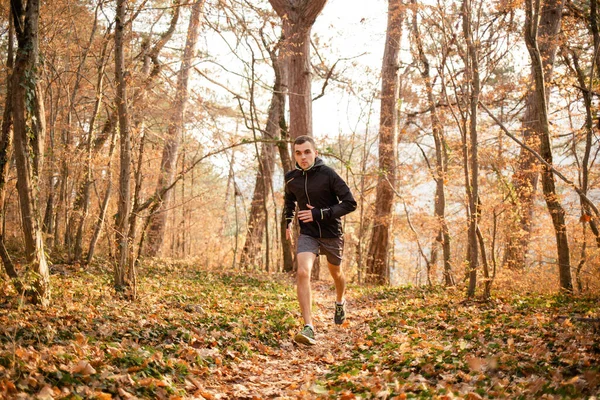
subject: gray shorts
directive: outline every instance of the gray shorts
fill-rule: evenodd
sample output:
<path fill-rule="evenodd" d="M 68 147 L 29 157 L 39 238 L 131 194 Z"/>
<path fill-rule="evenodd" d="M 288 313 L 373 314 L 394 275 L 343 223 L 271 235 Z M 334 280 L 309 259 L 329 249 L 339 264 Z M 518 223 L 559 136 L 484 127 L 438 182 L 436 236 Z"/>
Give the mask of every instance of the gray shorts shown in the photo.
<path fill-rule="evenodd" d="M 341 265 L 344 245 L 344 240 L 342 237 L 332 238 L 316 238 L 304 234 L 300 234 L 298 239 L 297 248 L 297 253 L 308 252 L 318 255 L 322 254 L 326 256 L 329 263 L 336 266 Z"/>

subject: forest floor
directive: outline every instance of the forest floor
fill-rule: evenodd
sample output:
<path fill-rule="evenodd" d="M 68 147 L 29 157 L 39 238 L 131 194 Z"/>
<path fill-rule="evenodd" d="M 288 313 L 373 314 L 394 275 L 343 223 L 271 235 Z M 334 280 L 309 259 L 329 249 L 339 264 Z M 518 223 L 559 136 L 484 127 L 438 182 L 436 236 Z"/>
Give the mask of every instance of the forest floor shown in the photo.
<path fill-rule="evenodd" d="M 348 287 L 348 321 L 340 327 L 333 324 L 334 289 L 327 280 L 313 283 L 318 345 L 310 347 L 296 345 L 291 339 L 301 326 L 293 281 L 290 276 L 203 270 L 191 264 L 146 261 L 139 271 L 139 300 L 128 301 L 117 298 L 111 286 L 111 271 L 106 267 L 53 266 L 52 271 L 53 303 L 45 311 L 20 301 L 7 280 L 0 280 L 0 399 L 26 398 L 111 399 L 155 398 L 164 399 L 196 398 L 200 399 L 403 398 L 594 398 L 600 391 L 599 297 L 583 296 L 495 294 L 489 302 L 465 301 L 464 290 L 437 288 Z"/>

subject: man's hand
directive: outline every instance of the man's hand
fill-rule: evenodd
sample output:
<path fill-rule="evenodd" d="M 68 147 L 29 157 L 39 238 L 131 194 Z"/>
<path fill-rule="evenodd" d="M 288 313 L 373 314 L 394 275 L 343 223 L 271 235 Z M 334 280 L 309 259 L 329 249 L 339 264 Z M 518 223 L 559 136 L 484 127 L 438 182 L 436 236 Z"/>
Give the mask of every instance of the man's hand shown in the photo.
<path fill-rule="evenodd" d="M 307 203 L 308 210 L 304 210 L 298 211 L 298 219 L 305 223 L 312 222 L 313 220 L 312 211 L 311 211 L 314 207 L 308 204 Z"/>
<path fill-rule="evenodd" d="M 291 225 L 293 224 L 289 223 L 287 226 L 286 231 L 286 240 L 291 240 Z"/>

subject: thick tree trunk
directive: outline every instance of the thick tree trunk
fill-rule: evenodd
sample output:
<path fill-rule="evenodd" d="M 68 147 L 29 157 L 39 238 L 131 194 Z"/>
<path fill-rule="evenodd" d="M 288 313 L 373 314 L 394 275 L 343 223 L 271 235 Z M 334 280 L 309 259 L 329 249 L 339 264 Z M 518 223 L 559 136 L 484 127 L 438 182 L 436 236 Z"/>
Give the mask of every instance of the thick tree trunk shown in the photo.
<path fill-rule="evenodd" d="M 539 164 L 533 155 L 525 149 L 521 148 L 518 161 L 518 165 L 512 179 L 514 190 L 513 198 L 514 214 L 508 220 L 510 224 L 507 230 L 507 246 L 504 259 L 504 263 L 508 268 L 517 269 L 525 267 L 527 263 L 527 255 L 530 241 L 533 212 L 533 201 L 537 186 L 539 174 Z M 557 37 L 560 30 L 563 9 L 565 0 L 545 0 L 540 15 L 538 35 L 538 46 L 546 81 L 551 80 L 558 42 Z M 542 105 L 533 87 L 528 94 L 522 126 L 525 143 L 538 151 L 540 140 L 539 135 L 542 130 L 540 116 Z M 544 104 L 547 100 L 550 90 L 546 91 Z"/>
<path fill-rule="evenodd" d="M 120 137 L 120 162 L 118 211 L 116 224 L 117 260 L 114 270 L 114 284 L 117 291 L 129 290 L 135 293 L 135 283 L 132 279 L 135 275 L 132 270 L 133 266 L 128 264 L 129 254 L 131 245 L 128 240 L 129 236 L 129 226 L 131 207 L 131 141 L 129 125 L 129 117 L 127 103 L 127 87 L 125 76 L 124 42 L 126 0 L 117 0 L 115 39 L 115 75 L 117 87 L 116 96 L 116 106 L 118 113 L 118 118 Z"/>
<path fill-rule="evenodd" d="M 269 0 L 271 5 L 282 20 L 285 43 L 281 57 L 283 61 L 286 78 L 281 81 L 286 82 L 289 101 L 290 119 L 288 125 L 290 129 L 284 128 L 285 120 L 282 112 L 280 125 L 283 139 L 284 134 L 292 140 L 302 135 L 312 136 L 312 107 L 310 57 L 310 35 L 312 26 L 328 0 Z M 293 252 L 290 241 L 282 240 L 284 271 L 289 272 L 293 270 Z M 293 166 L 287 145 L 282 142 L 279 147 L 281 160 L 285 171 L 289 171 Z M 284 238 L 287 224 L 283 215 L 282 216 L 280 229 L 281 237 Z M 318 261 L 313 272 L 313 277 L 318 275 Z M 289 159 L 289 166 L 285 165 Z"/>
<path fill-rule="evenodd" d="M 18 42 L 18 47 L 12 79 L 13 105 L 14 147 L 18 179 L 17 184 L 25 243 L 25 252 L 29 268 L 34 272 L 33 289 L 33 302 L 46 306 L 50 304 L 50 286 L 49 271 L 45 256 L 40 214 L 38 209 L 39 183 L 42 164 L 45 129 L 45 115 L 42 91 L 39 84 L 37 73 L 39 61 L 39 32 L 38 27 L 40 4 L 39 0 L 28 0 L 26 10 L 22 1 L 15 0 L 11 2 L 13 19 Z"/>
<path fill-rule="evenodd" d="M 193 4 L 181 68 L 179 72 L 177 89 L 174 101 L 172 116 L 168 126 L 167 135 L 164 146 L 155 196 L 164 188 L 171 185 L 174 179 L 176 165 L 189 95 L 189 76 L 195 54 L 195 50 L 198 37 L 199 23 L 205 0 L 198 0 Z M 158 209 L 151 217 L 147 239 L 147 255 L 156 256 L 160 254 L 164 240 L 167 217 L 167 210 L 171 202 L 171 190 L 167 190 L 158 201 L 160 202 Z"/>
<path fill-rule="evenodd" d="M 312 136 L 312 105 L 310 59 L 310 35 L 312 26 L 328 0 L 269 0 L 278 15 L 282 18 L 285 41 L 284 51 L 282 56 L 287 67 L 290 119 L 289 124 L 290 129 L 289 136 L 293 139 L 301 135 L 307 135 Z"/>
<path fill-rule="evenodd" d="M 372 235 L 367 257 L 366 281 L 372 283 L 385 283 L 389 281 L 388 256 L 390 245 L 390 230 L 392 219 L 392 210 L 396 180 L 397 126 L 398 111 L 397 102 L 399 95 L 398 73 L 399 69 L 399 54 L 402 32 L 402 24 L 404 13 L 401 0 L 389 0 L 386 40 L 382 68 L 382 84 L 379 141 L 379 175 L 376 192 L 375 213 Z"/>
<path fill-rule="evenodd" d="M 532 62 L 532 73 L 534 80 L 534 92 L 537 98 L 537 102 L 541 105 L 538 117 L 540 121 L 540 154 L 549 165 L 553 164 L 548 116 L 547 111 L 545 78 L 543 58 L 538 45 L 538 26 L 537 22 L 538 10 L 534 6 L 531 0 L 526 0 L 525 40 Z M 560 287 L 564 290 L 569 292 L 573 290 L 569 247 L 564 210 L 559 201 L 555 186 L 554 174 L 545 163 L 542 167 L 542 183 L 543 191 L 548 210 L 551 216 L 555 232 L 558 258 Z"/>

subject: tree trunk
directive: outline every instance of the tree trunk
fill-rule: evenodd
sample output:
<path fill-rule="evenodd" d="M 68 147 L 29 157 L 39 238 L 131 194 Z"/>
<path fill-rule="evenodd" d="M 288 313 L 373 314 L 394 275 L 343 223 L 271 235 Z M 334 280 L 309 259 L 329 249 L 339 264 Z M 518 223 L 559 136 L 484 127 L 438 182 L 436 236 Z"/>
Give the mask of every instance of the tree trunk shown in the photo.
<path fill-rule="evenodd" d="M 129 253 L 131 245 L 128 240 L 129 236 L 129 226 L 131 207 L 131 141 L 129 125 L 129 117 L 127 103 L 127 84 L 125 78 L 124 41 L 126 0 L 117 0 L 115 39 L 115 75 L 117 88 L 116 93 L 116 106 L 117 110 L 120 136 L 120 163 L 118 211 L 116 224 L 117 260 L 114 270 L 114 284 L 117 291 L 131 290 L 135 294 L 132 267 L 128 265 Z"/>
<path fill-rule="evenodd" d="M 532 73 L 534 80 L 534 92 L 537 99 L 537 103 L 541 105 L 538 117 L 540 121 L 540 154 L 548 164 L 552 166 L 552 150 L 550 140 L 549 122 L 547 112 L 545 78 L 543 59 L 538 44 L 538 15 L 539 9 L 532 4 L 532 0 L 526 0 L 525 40 L 532 62 Z M 560 287 L 570 293 L 573 288 L 572 283 L 569 246 L 565 218 L 565 212 L 560 203 L 556 192 L 554 175 L 549 167 L 545 163 L 542 167 L 542 183 L 543 191 L 548 210 L 551 216 L 555 232 L 558 257 Z"/>
<path fill-rule="evenodd" d="M 259 166 L 256 177 L 256 181 L 248 223 L 248 229 L 246 239 L 241 256 L 241 266 L 245 268 L 256 265 L 258 256 L 261 252 L 263 238 L 266 227 L 265 205 L 270 191 L 271 191 L 275 160 L 275 139 L 280 137 L 280 119 L 285 107 L 285 101 L 282 78 L 282 70 L 276 49 L 270 49 L 275 78 L 272 96 L 265 128 L 262 132 L 262 138 L 267 141 L 262 143 L 259 157 Z"/>
<path fill-rule="evenodd" d="M 480 86 L 478 53 L 472 29 L 472 9 L 470 0 L 464 0 L 462 5 L 463 9 L 463 33 L 467 47 L 467 53 L 465 56 L 466 72 L 467 80 L 469 87 L 469 118 L 468 129 L 469 143 L 467 155 L 464 162 L 469 164 L 470 170 L 470 177 L 468 176 L 467 194 L 469 203 L 469 227 L 468 231 L 469 251 L 467 261 L 468 261 L 469 275 L 468 297 L 474 296 L 476 287 L 479 249 L 479 244 L 477 235 L 480 210 L 478 206 L 479 193 L 478 178 L 479 178 L 478 149 L 477 114 L 480 91 Z"/>
<path fill-rule="evenodd" d="M 165 187 L 170 186 L 173 182 L 180 143 L 189 95 L 189 76 L 195 54 L 195 50 L 198 37 L 199 23 L 205 0 L 197 0 L 193 3 L 181 68 L 179 72 L 177 88 L 173 106 L 173 111 L 168 127 L 166 140 L 164 145 L 160 169 L 155 196 Z M 164 238 L 167 219 L 167 210 L 171 202 L 171 190 L 167 190 L 159 200 L 160 204 L 156 212 L 151 217 L 147 239 L 147 255 L 156 256 L 160 254 Z"/>
<path fill-rule="evenodd" d="M 116 131 L 113 126 L 113 130 L 108 157 L 107 174 L 106 178 L 107 186 L 103 201 L 99 213 L 95 228 L 89 244 L 88 251 L 85 263 L 90 264 L 93 258 L 95 252 L 95 248 L 105 223 L 106 215 L 110 198 L 111 198 L 113 185 L 112 180 L 113 175 L 112 170 L 112 163 L 115 146 L 115 137 Z"/>
<path fill-rule="evenodd" d="M 389 0 L 386 38 L 382 69 L 382 81 L 379 144 L 379 175 L 376 192 L 375 213 L 372 235 L 367 257 L 366 282 L 383 284 L 389 281 L 388 256 L 390 245 L 390 227 L 392 220 L 392 209 L 396 179 L 397 127 L 397 120 L 398 116 L 397 103 L 399 96 L 398 74 L 399 68 L 399 54 L 402 32 L 402 23 L 404 15 L 401 0 Z"/>
<path fill-rule="evenodd" d="M 89 123 L 86 151 L 87 156 L 86 165 L 86 173 L 80 191 L 80 196 L 77 200 L 75 206 L 75 214 L 78 210 L 80 215 L 77 227 L 74 248 L 74 261 L 81 261 L 83 254 L 83 238 L 89 211 L 90 197 L 93 176 L 92 175 L 93 145 L 94 141 L 93 139 L 96 121 L 102 103 L 103 85 L 106 63 L 108 41 L 105 41 L 101 54 L 98 69 L 96 89 L 96 99 L 94 107 Z"/>
<path fill-rule="evenodd" d="M 14 65 L 14 31 L 11 17 L 9 14 L 9 21 L 7 57 L 7 78 L 6 97 L 1 129 L 0 146 L 0 216 L 4 216 L 5 212 L 4 208 L 6 194 L 8 173 L 12 154 L 12 115 L 13 111 L 12 100 L 12 73 Z M 3 228 L 0 234 L 0 257 L 2 260 L 5 271 L 14 284 L 17 292 L 21 293 L 23 288 L 17 272 L 4 243 Z"/>
<path fill-rule="evenodd" d="M 289 136 L 293 139 L 302 135 L 312 136 L 312 111 L 310 57 L 310 35 L 312 26 L 328 0 L 269 0 L 272 6 L 283 21 L 283 32 L 285 39 L 283 55 L 287 68 L 290 118 L 289 125 L 290 129 Z"/>
<path fill-rule="evenodd" d="M 288 142 L 289 138 L 284 114 L 285 104 L 285 97 L 283 92 L 281 92 L 279 128 L 280 128 L 281 139 L 278 145 L 279 154 L 282 165 L 284 171 L 289 171 L 292 167 L 292 161 L 288 147 Z M 281 212 L 280 229 L 280 235 L 282 244 L 283 264 L 283 271 L 288 273 L 294 271 L 294 250 L 291 241 L 285 240 L 288 223 L 285 216 L 285 213 Z"/>
<path fill-rule="evenodd" d="M 443 262 L 444 266 L 443 271 L 444 282 L 446 286 L 450 286 L 454 285 L 454 280 L 452 274 L 451 258 L 450 237 L 448 225 L 445 216 L 446 197 L 445 190 L 445 183 L 447 172 L 447 157 L 446 144 L 443 126 L 438 115 L 438 108 L 434 96 L 432 79 L 430 73 L 430 63 L 424 51 L 420 33 L 418 27 L 416 10 L 415 9 L 412 28 L 417 46 L 419 58 L 421 65 L 421 75 L 425 82 L 428 108 L 431 110 L 430 115 L 435 148 L 435 157 L 436 163 L 434 177 L 436 188 L 434 207 L 434 212 L 439 225 L 438 233 L 434 242 L 441 244 L 443 255 Z M 416 0 L 412 0 L 412 3 L 416 5 Z M 432 264 L 436 257 L 432 256 Z"/>
<path fill-rule="evenodd" d="M 18 42 L 18 46 L 12 80 L 14 147 L 17 170 L 17 188 L 19 195 L 23 230 L 25 238 L 25 252 L 29 268 L 33 273 L 33 301 L 45 307 L 50 304 L 50 286 L 49 271 L 45 256 L 41 222 L 38 206 L 39 190 L 39 182 L 43 158 L 43 151 L 45 132 L 45 116 L 43 96 L 38 80 L 39 56 L 39 32 L 38 28 L 40 4 L 39 0 L 29 0 L 25 10 L 22 1 L 16 0 L 11 2 L 14 25 Z"/>
<path fill-rule="evenodd" d="M 518 165 L 512 179 L 514 190 L 512 199 L 514 212 L 507 230 L 508 235 L 504 263 L 508 268 L 517 269 L 525 267 L 527 263 L 527 256 L 530 240 L 533 211 L 533 199 L 537 187 L 539 164 L 533 155 L 525 149 L 521 147 L 518 161 Z M 563 9 L 565 0 L 545 0 L 540 15 L 538 35 L 538 47 L 546 82 L 551 80 L 558 42 L 557 37 L 560 30 Z M 539 116 L 541 112 L 542 105 L 533 87 L 527 95 L 525 112 L 522 125 L 525 143 L 538 150 L 540 141 L 539 135 L 543 128 Z M 545 90 L 544 105 L 549 97 L 549 90 Z"/>
<path fill-rule="evenodd" d="M 593 122 L 594 116 L 592 92 L 593 88 L 592 86 L 593 78 L 590 76 L 588 88 L 587 77 L 581 67 L 579 57 L 574 49 L 570 49 L 564 51 L 571 54 L 570 60 L 568 54 L 564 54 L 565 62 L 575 73 L 578 82 L 586 112 L 585 125 L 585 145 L 583 157 L 580 159 L 577 150 L 577 142 L 575 136 L 573 139 L 573 154 L 578 165 L 579 179 L 579 183 L 583 195 L 580 195 L 581 215 L 581 222 L 585 223 L 589 223 L 591 230 L 596 239 L 597 247 L 600 247 L 600 234 L 597 224 L 598 220 L 594 217 L 589 205 L 584 199 L 589 189 L 589 180 L 590 160 L 592 144 L 592 140 L 594 133 L 594 127 Z M 599 51 L 595 47 L 593 51 Z M 592 61 L 592 72 L 594 66 Z M 578 270 L 582 267 L 580 263 Z"/>

